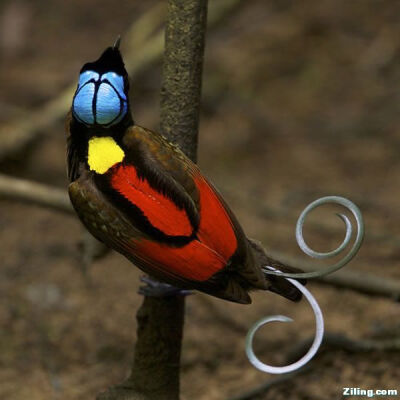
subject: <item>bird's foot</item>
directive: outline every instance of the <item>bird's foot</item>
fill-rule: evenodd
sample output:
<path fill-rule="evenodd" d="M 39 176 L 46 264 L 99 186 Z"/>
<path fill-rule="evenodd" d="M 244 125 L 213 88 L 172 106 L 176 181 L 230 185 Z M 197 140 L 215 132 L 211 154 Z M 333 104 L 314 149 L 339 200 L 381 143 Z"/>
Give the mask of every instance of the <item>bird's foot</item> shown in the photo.
<path fill-rule="evenodd" d="M 187 290 L 175 287 L 175 286 L 157 281 L 147 276 L 143 276 L 139 278 L 145 285 L 139 287 L 138 293 L 145 296 L 152 297 L 158 297 L 181 296 L 185 296 L 193 294 L 192 290 Z"/>

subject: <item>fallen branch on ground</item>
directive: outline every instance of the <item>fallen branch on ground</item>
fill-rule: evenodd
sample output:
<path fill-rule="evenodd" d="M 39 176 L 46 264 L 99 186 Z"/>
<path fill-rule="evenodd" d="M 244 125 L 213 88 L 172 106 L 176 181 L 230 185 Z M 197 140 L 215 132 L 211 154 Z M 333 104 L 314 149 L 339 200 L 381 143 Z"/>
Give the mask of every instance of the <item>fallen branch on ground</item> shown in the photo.
<path fill-rule="evenodd" d="M 400 282 L 393 279 L 387 279 L 368 273 L 353 269 L 349 270 L 340 270 L 331 275 L 324 276 L 319 278 L 315 278 L 315 281 L 335 286 L 349 289 L 370 295 L 376 295 L 390 298 L 396 301 L 400 301 Z M 303 270 L 306 272 L 314 271 L 317 267 L 309 265 L 307 262 L 280 252 L 268 249 L 268 253 L 271 257 L 279 260 L 284 263 Z"/>
<path fill-rule="evenodd" d="M 266 393 L 270 389 L 275 386 L 285 383 L 289 381 L 293 378 L 298 375 L 307 373 L 311 370 L 311 366 L 306 366 L 294 372 L 279 376 L 271 379 L 265 382 L 247 390 L 233 397 L 228 398 L 227 400 L 249 400 L 257 398 L 261 395 Z"/>
<path fill-rule="evenodd" d="M 73 209 L 68 196 L 65 190 L 56 188 L 51 186 L 17 178 L 13 178 L 3 174 L 0 174 L 0 197 L 21 201 L 47 208 L 68 213 L 73 213 Z"/>
<path fill-rule="evenodd" d="M 396 338 L 375 340 L 367 339 L 353 339 L 341 334 L 330 333 L 325 333 L 321 348 L 321 352 L 328 349 L 344 350 L 351 353 L 358 352 L 387 351 L 400 351 L 400 337 Z M 312 337 L 295 344 L 289 352 L 287 358 L 287 362 L 292 362 L 302 356 L 308 349 L 314 338 Z"/>
<path fill-rule="evenodd" d="M 385 351 L 400 351 L 400 338 L 382 340 L 352 339 L 340 334 L 335 334 L 326 332 L 324 336 L 321 349 L 323 351 L 329 348 L 332 349 L 344 350 L 351 353 L 358 352 Z M 247 390 L 234 397 L 231 397 L 227 400 L 250 400 L 258 397 L 266 393 L 270 389 L 275 386 L 285 383 L 298 375 L 306 373 L 310 371 L 312 367 L 308 366 L 292 373 L 274 378 Z M 301 357 L 309 348 L 314 338 L 315 337 L 311 337 L 293 346 L 285 362 L 290 363 Z"/>

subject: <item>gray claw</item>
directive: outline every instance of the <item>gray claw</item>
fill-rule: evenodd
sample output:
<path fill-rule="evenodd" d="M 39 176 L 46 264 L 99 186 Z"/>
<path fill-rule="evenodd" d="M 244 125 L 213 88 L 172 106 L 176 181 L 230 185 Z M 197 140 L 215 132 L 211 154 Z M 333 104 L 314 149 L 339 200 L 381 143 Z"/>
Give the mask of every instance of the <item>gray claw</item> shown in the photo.
<path fill-rule="evenodd" d="M 169 284 L 160 282 L 153 279 L 147 276 L 143 276 L 139 278 L 141 282 L 145 283 L 145 285 L 139 287 L 138 293 L 145 296 L 152 297 L 158 297 L 179 296 L 185 296 L 193 294 L 192 290 L 181 289 Z"/>

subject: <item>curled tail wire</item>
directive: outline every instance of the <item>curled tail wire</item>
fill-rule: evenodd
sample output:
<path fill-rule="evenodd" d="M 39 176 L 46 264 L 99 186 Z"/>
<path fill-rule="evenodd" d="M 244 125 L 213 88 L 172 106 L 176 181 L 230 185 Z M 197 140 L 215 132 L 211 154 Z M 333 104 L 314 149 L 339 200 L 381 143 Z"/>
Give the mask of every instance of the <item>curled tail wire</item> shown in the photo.
<path fill-rule="evenodd" d="M 291 364 L 281 367 L 271 366 L 260 361 L 255 355 L 253 348 L 253 339 L 256 332 L 260 327 L 268 323 L 276 321 L 285 322 L 292 322 L 292 319 L 282 315 L 271 316 L 263 318 L 254 324 L 249 331 L 246 338 L 246 353 L 249 360 L 256 368 L 264 372 L 275 374 L 289 373 L 300 368 L 309 362 L 317 352 L 321 344 L 324 333 L 324 322 L 322 313 L 317 301 L 307 288 L 305 288 L 302 284 L 295 280 L 290 278 L 285 278 L 303 294 L 311 306 L 315 316 L 316 327 L 316 331 L 313 343 L 307 353 L 299 360 Z M 278 273 L 281 272 L 280 271 L 272 267 L 265 267 Z"/>
<path fill-rule="evenodd" d="M 292 364 L 280 367 L 271 366 L 262 362 L 255 356 L 252 345 L 255 332 L 262 326 L 272 321 L 291 322 L 292 319 L 282 315 L 270 316 L 259 320 L 249 331 L 246 340 L 246 353 L 251 363 L 258 369 L 265 372 L 275 374 L 281 374 L 291 372 L 300 368 L 309 362 L 317 352 L 322 342 L 324 331 L 324 322 L 321 310 L 317 302 L 311 293 L 298 281 L 293 279 L 312 278 L 326 275 L 335 271 L 347 264 L 355 255 L 361 246 L 364 234 L 364 225 L 362 216 L 360 211 L 356 205 L 350 201 L 344 198 L 336 196 L 329 196 L 317 200 L 310 204 L 301 214 L 297 223 L 296 232 L 296 239 L 301 249 L 310 256 L 316 258 L 326 258 L 335 256 L 345 249 L 349 245 L 352 234 L 352 228 L 349 218 L 343 214 L 338 214 L 345 224 L 346 228 L 346 232 L 345 237 L 341 245 L 336 249 L 327 253 L 322 253 L 316 252 L 309 248 L 304 240 L 302 231 L 305 218 L 311 210 L 320 205 L 328 203 L 333 203 L 342 205 L 351 211 L 356 221 L 357 229 L 357 233 L 356 238 L 348 254 L 340 261 L 322 270 L 309 273 L 293 273 L 293 271 L 284 271 L 285 265 L 281 270 L 279 263 L 269 260 L 265 254 L 261 255 L 262 246 L 256 242 L 250 241 L 256 253 L 265 263 L 262 268 L 264 273 L 268 276 L 268 280 L 273 283 L 270 290 L 274 291 L 274 282 L 271 277 L 280 278 L 275 284 L 275 290 L 277 287 L 276 283 L 279 282 L 280 287 L 276 292 L 286 297 L 290 298 L 290 291 L 286 289 L 282 289 L 282 282 L 286 280 L 290 285 L 303 294 L 311 306 L 315 316 L 316 326 L 316 331 L 313 343 L 307 353 L 299 360 Z"/>

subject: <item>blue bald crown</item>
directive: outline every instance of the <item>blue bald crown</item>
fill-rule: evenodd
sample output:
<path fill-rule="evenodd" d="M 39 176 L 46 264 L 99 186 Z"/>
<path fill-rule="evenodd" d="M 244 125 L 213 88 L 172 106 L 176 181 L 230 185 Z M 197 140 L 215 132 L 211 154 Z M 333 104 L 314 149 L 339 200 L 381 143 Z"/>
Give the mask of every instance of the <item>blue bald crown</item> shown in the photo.
<path fill-rule="evenodd" d="M 127 113 L 128 109 L 128 103 L 127 94 L 128 86 L 124 78 L 126 73 L 121 56 L 118 50 L 113 48 L 108 48 L 96 62 L 85 64 L 81 71 L 77 89 L 73 101 L 72 108 L 73 114 L 78 121 L 86 125 L 101 125 L 107 127 L 119 123 Z"/>

